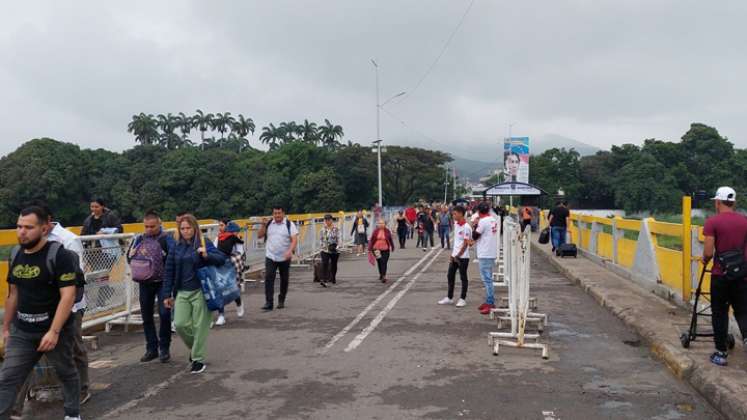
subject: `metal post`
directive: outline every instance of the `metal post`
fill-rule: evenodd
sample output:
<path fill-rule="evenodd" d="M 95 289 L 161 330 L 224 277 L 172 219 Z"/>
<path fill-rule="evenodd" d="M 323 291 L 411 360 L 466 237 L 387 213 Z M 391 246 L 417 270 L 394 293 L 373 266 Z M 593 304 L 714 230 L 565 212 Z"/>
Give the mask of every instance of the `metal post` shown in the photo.
<path fill-rule="evenodd" d="M 381 166 L 381 145 L 380 120 L 380 107 L 381 109 L 380 97 L 379 80 L 378 65 L 375 60 L 371 59 L 371 61 L 375 68 L 376 90 L 376 142 L 378 145 L 378 152 L 377 150 L 378 158 L 378 206 L 383 209 L 382 175 Z"/>
<path fill-rule="evenodd" d="M 682 203 L 682 277 L 682 298 L 684 302 L 689 302 L 691 291 L 691 271 L 692 247 L 691 210 L 692 204 L 690 196 L 683 196 Z"/>
<path fill-rule="evenodd" d="M 453 178 L 452 176 L 453 182 L 453 200 L 456 200 L 457 196 L 456 198 L 456 167 L 453 167 Z"/>
<path fill-rule="evenodd" d="M 444 198 L 443 203 L 446 203 L 447 197 L 448 179 L 449 168 L 447 166 L 445 172 L 444 192 Z"/>

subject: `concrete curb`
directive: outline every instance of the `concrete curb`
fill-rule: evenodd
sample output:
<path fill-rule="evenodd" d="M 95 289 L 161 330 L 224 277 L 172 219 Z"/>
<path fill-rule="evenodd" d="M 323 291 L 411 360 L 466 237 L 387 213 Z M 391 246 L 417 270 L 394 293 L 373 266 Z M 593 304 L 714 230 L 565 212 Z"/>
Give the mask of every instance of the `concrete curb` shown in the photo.
<path fill-rule="evenodd" d="M 692 352 L 682 348 L 677 337 L 670 328 L 662 327 L 662 320 L 652 320 L 650 314 L 644 308 L 656 306 L 659 311 L 666 311 L 674 318 L 681 309 L 650 291 L 645 290 L 634 282 L 625 281 L 614 273 L 608 271 L 607 282 L 616 277 L 620 280 L 618 289 L 605 287 L 599 279 L 600 274 L 584 276 L 583 269 L 577 262 L 572 265 L 567 261 L 554 258 L 548 248 L 532 242 L 533 251 L 541 254 L 567 278 L 578 285 L 601 305 L 620 319 L 637 333 L 650 347 L 653 354 L 665 363 L 670 370 L 679 378 L 687 382 L 723 415 L 729 419 L 747 419 L 747 388 L 745 380 L 734 379 L 730 376 L 746 376 L 743 370 L 735 371 L 731 365 L 732 359 L 730 355 L 730 371 L 713 366 L 708 361 L 692 358 Z M 607 270 L 588 260 L 588 264 L 593 264 L 601 270 Z"/>

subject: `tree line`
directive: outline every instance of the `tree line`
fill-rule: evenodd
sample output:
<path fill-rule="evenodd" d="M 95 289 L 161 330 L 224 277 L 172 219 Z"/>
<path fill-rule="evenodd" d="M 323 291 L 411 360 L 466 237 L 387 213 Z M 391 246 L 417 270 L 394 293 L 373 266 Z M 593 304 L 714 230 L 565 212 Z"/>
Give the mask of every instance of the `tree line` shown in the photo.
<path fill-rule="evenodd" d="M 694 122 L 678 143 L 656 139 L 646 139 L 642 145 L 625 144 L 588 156 L 581 156 L 574 149 L 555 148 L 530 158 L 530 182 L 542 188 L 553 196 L 561 188 L 575 208 L 619 208 L 631 212 L 680 212 L 682 195 L 690 195 L 711 197 L 719 186 L 730 185 L 743 194 L 747 193 L 747 150 L 737 148 L 725 137 L 721 136 L 716 128 Z M 701 200 L 700 206 L 708 206 L 707 202 Z"/>
<path fill-rule="evenodd" d="M 229 148 L 239 152 L 250 146 L 249 135 L 255 133 L 256 126 L 252 118 L 239 114 L 235 118 L 230 112 L 216 113 L 205 113 L 198 108 L 192 116 L 181 112 L 175 115 L 171 113 L 157 115 L 141 113 L 133 116 L 127 127 L 128 132 L 133 134 L 136 142 L 142 145 L 159 145 L 170 150 L 198 146 L 203 149 L 210 148 Z M 341 146 L 340 140 L 344 137 L 344 129 L 326 119 L 320 124 L 305 119 L 301 124 L 294 121 L 282 122 L 277 126 L 272 123 L 262 128 L 258 140 L 273 150 L 284 144 L 298 141 L 334 149 Z M 190 134 L 196 129 L 200 134 L 199 142 L 192 139 Z M 220 137 L 215 137 L 217 132 Z"/>
<path fill-rule="evenodd" d="M 203 218 L 231 217 L 236 218 L 270 213 L 273 203 L 283 204 L 290 212 L 303 213 L 370 208 L 377 200 L 377 160 L 370 148 L 352 142 L 335 144 L 307 141 L 302 137 L 280 142 L 266 152 L 250 147 L 169 147 L 167 143 L 143 141 L 131 149 L 118 153 L 102 149 L 82 149 L 77 145 L 46 138 L 31 140 L 0 160 L 0 227 L 14 226 L 19 210 L 28 202 L 39 199 L 46 201 L 64 225 L 79 225 L 87 215 L 90 201 L 100 197 L 127 222 L 138 221 L 147 209 L 155 209 L 168 221 L 184 210 Z M 443 197 L 444 166 L 452 157 L 441 152 L 409 147 L 389 146 L 382 157 L 385 205 L 401 205 L 421 199 L 436 200 Z"/>

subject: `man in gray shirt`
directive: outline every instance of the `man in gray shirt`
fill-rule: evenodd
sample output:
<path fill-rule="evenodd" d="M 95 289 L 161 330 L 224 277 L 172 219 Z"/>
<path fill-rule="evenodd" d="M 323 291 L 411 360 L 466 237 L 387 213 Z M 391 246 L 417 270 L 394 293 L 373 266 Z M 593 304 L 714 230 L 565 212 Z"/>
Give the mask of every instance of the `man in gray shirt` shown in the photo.
<path fill-rule="evenodd" d="M 296 249 L 298 238 L 298 231 L 296 225 L 287 219 L 282 206 L 276 205 L 273 209 L 272 220 L 263 219 L 258 236 L 265 239 L 266 256 L 265 265 L 265 287 L 266 303 L 261 310 L 272 311 L 274 304 L 274 285 L 276 274 L 279 269 L 281 280 L 277 309 L 284 308 L 288 289 L 290 264 L 292 256 Z"/>

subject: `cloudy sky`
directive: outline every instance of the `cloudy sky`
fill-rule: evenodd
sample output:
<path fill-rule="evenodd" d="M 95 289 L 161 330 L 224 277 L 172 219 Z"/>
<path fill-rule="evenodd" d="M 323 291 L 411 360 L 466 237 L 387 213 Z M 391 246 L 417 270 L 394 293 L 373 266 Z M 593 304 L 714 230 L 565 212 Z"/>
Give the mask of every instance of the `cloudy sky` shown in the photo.
<path fill-rule="evenodd" d="M 441 58 L 418 86 L 470 5 L 470 0 L 419 0 L 233 1 L 11 2 L 0 15 L 0 156 L 31 138 L 46 136 L 94 148 L 121 150 L 134 144 L 125 127 L 135 113 L 222 112 L 252 116 L 259 127 L 271 122 L 329 119 L 345 128 L 346 139 L 368 144 L 375 136 L 375 80 L 371 57 L 379 62 L 383 100 L 403 90 L 408 94 L 389 103 L 382 117 L 383 138 L 390 143 L 438 148 L 461 156 L 486 159 L 513 122 L 513 133 L 537 138 L 554 133 L 601 147 L 651 138 L 677 140 L 694 120 L 712 124 L 738 145 L 747 148 L 747 119 L 745 115 L 747 49 L 747 3 L 743 0 L 711 2 L 682 0 L 568 1 L 531 1 L 476 0 Z"/>

